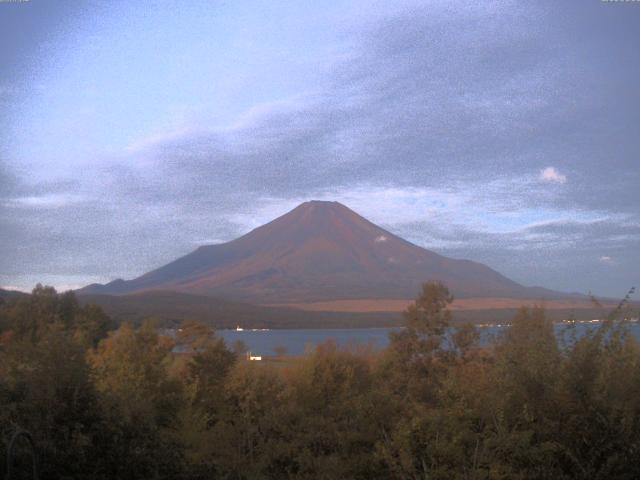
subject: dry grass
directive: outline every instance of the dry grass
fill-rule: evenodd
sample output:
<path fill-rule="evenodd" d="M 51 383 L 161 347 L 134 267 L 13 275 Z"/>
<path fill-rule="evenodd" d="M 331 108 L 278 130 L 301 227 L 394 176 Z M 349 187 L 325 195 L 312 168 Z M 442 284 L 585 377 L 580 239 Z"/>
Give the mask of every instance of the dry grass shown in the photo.
<path fill-rule="evenodd" d="M 345 312 L 356 313 L 379 312 L 402 312 L 412 300 L 399 299 L 356 299 L 352 300 L 341 300 L 305 303 L 272 304 L 268 306 L 293 308 L 305 311 L 322 312 Z M 456 299 L 451 306 L 451 310 L 456 311 L 505 309 L 517 309 L 524 305 L 542 304 L 547 310 L 564 309 L 593 309 L 593 304 L 588 300 L 566 300 L 542 301 L 538 299 L 481 298 L 467 298 L 463 299 Z M 605 304 L 605 308 L 611 306 Z"/>

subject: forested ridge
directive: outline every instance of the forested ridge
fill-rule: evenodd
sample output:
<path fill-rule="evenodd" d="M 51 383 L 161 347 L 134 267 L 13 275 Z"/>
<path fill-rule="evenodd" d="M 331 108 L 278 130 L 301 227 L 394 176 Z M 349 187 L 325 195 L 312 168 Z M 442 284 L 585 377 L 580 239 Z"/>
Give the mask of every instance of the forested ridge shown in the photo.
<path fill-rule="evenodd" d="M 389 347 L 382 351 L 360 348 L 341 349 L 327 342 L 301 358 L 280 364 L 245 361 L 241 352 L 226 345 L 207 325 L 185 321 L 175 339 L 160 335 L 152 320 L 138 326 L 126 323 L 118 326 L 96 305 L 80 305 L 72 292 L 58 294 L 53 288 L 38 286 L 31 295 L 0 302 L 0 473 L 5 475 L 8 444 L 17 430 L 29 431 L 35 442 L 41 479 L 622 479 L 640 479 L 640 345 L 625 329 L 625 300 L 591 333 L 558 341 L 543 308 L 522 308 L 511 321 L 512 325 L 490 348 L 478 346 L 478 331 L 472 326 L 450 327 L 452 296 L 443 284 L 426 283 L 420 296 L 404 312 L 405 328 L 391 334 Z M 15 453 L 12 478 L 30 478 L 28 451 L 23 441 Z M 176 342 L 192 353 L 174 353 Z"/>

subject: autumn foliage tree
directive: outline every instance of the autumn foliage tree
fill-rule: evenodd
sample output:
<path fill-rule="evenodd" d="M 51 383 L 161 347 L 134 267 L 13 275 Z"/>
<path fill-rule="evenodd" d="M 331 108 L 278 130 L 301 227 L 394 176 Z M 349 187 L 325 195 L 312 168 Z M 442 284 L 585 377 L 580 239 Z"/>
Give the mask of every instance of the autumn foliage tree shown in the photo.
<path fill-rule="evenodd" d="M 474 326 L 453 324 L 449 308 L 453 298 L 445 285 L 430 281 L 404 313 L 405 327 L 392 331 L 387 348 L 340 347 L 334 342 L 323 343 L 296 360 L 283 354 L 272 362 L 247 362 L 241 345 L 231 350 L 208 325 L 187 321 L 171 332 L 160 330 L 152 323 L 115 325 L 99 307 L 80 304 L 72 293 L 59 294 L 50 287 L 37 286 L 31 295 L 0 303 L 0 463 L 5 460 L 7 443 L 16 429 L 27 429 L 34 437 L 40 459 L 41 478 L 62 479 L 339 479 L 640 479 L 640 346 L 624 320 L 638 315 L 628 310 L 626 299 L 596 328 L 562 327 L 567 339 L 559 341 L 558 330 L 541 307 L 522 307 L 499 336 L 488 343 Z"/>

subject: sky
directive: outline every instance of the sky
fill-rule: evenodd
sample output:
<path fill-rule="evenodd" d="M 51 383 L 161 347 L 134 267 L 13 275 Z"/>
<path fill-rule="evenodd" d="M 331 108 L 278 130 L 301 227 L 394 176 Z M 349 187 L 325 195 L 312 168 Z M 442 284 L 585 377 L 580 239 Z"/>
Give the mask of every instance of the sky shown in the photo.
<path fill-rule="evenodd" d="M 338 200 L 373 222 L 421 246 L 451 257 L 480 261 L 525 285 L 619 297 L 640 281 L 640 3 L 591 0 L 441 2 L 437 1 L 170 1 L 0 1 L 0 287 L 28 290 L 40 281 L 63 290 L 120 278 L 131 279 L 204 245 L 229 241 L 311 199 Z"/>

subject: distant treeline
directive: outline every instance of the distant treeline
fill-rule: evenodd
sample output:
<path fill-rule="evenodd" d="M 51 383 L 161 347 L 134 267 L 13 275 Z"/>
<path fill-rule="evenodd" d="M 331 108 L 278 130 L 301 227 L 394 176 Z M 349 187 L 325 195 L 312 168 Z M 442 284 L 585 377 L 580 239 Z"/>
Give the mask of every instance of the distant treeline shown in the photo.
<path fill-rule="evenodd" d="M 624 318 L 630 316 L 623 301 L 597 329 L 562 346 L 557 342 L 551 321 L 541 308 L 522 308 L 512 319 L 512 326 L 489 348 L 478 347 L 478 331 L 470 325 L 451 327 L 450 294 L 443 284 L 427 283 L 418 299 L 404 311 L 404 328 L 390 334 L 390 346 L 383 351 L 343 350 L 328 342 L 300 359 L 270 363 L 245 361 L 240 348 L 230 349 L 209 327 L 197 322 L 184 322 L 175 339 L 161 336 L 152 323 L 115 325 L 98 305 L 81 305 L 72 293 L 58 294 L 53 288 L 37 286 L 32 295 L 0 301 L 0 474 L 5 475 L 8 444 L 17 431 L 27 430 L 35 442 L 41 479 L 531 479 L 640 479 L 640 345 L 627 333 Z M 30 478 L 28 447 L 20 440 L 12 457 L 14 478 Z M 187 348 L 188 354 L 172 354 L 176 341 Z M 446 329 L 455 348 L 442 344 Z"/>
<path fill-rule="evenodd" d="M 230 329 L 240 325 L 246 328 L 297 329 L 320 328 L 352 328 L 393 327 L 402 325 L 402 315 L 398 312 L 352 312 L 306 311 L 290 308 L 265 306 L 232 301 L 220 298 L 166 291 L 150 291 L 133 295 L 82 295 L 77 298 L 81 304 L 96 304 L 102 307 L 106 313 L 119 323 L 127 321 L 139 326 L 145 319 L 152 318 L 160 325 L 167 327 L 177 327 L 185 318 L 198 321 L 218 329 Z M 452 322 L 481 324 L 492 323 L 506 323 L 517 313 L 517 309 L 511 308 L 494 308 L 496 309 L 452 310 Z M 600 317 L 602 308 L 555 308 L 547 310 L 547 315 L 551 320 L 560 321 L 573 317 L 580 320 L 589 320 Z"/>
<path fill-rule="evenodd" d="M 287 308 L 280 308 L 236 302 L 220 298 L 166 291 L 154 291 L 141 294 L 117 296 L 113 295 L 81 295 L 78 300 L 83 304 L 98 304 L 117 322 L 130 322 L 138 326 L 147 318 L 154 318 L 158 324 L 167 327 L 176 327 L 186 318 L 220 329 L 236 328 L 239 324 L 246 328 L 349 328 L 398 326 L 401 322 L 401 314 L 386 312 L 360 313 L 342 312 L 310 312 Z"/>

